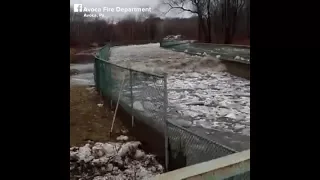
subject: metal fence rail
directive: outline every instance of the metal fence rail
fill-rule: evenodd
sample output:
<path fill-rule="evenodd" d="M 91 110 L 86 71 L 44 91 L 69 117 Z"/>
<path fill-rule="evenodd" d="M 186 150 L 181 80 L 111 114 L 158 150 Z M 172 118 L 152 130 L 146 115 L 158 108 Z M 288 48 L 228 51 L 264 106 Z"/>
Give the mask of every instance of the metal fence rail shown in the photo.
<path fill-rule="evenodd" d="M 120 97 L 120 105 L 130 114 L 143 123 L 162 133 L 165 139 L 164 145 L 165 143 L 166 169 L 168 170 L 172 170 L 225 156 L 236 152 L 236 151 L 200 136 L 193 133 L 184 128 L 177 125 L 173 122 L 167 120 L 167 116 L 168 106 L 166 74 L 151 74 L 134 70 L 129 67 L 121 67 L 109 62 L 110 50 L 110 45 L 107 45 L 99 51 L 95 57 L 95 70 L 94 72 L 96 88 L 100 92 L 102 96 L 108 97 L 115 102 Z"/>

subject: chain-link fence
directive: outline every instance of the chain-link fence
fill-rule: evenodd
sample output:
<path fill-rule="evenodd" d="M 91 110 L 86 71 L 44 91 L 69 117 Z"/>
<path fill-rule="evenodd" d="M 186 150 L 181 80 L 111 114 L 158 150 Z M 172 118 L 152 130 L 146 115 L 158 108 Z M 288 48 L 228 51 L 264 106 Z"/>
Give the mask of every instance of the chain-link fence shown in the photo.
<path fill-rule="evenodd" d="M 97 89 L 103 96 L 108 97 L 111 101 L 116 102 L 119 100 L 119 104 L 126 111 L 133 116 L 135 121 L 138 120 L 163 134 L 165 141 L 160 143 L 164 143 L 165 158 L 166 170 L 172 170 L 221 157 L 231 154 L 236 152 L 236 151 L 200 136 L 197 135 L 184 128 L 177 125 L 173 122 L 167 120 L 168 103 L 167 90 L 167 79 L 166 74 L 158 75 L 134 70 L 129 67 L 121 67 L 109 62 L 110 46 L 108 45 L 101 49 L 95 58 L 95 81 Z"/>
<path fill-rule="evenodd" d="M 201 56 L 210 55 L 216 57 L 216 56 L 220 56 L 219 58 L 223 60 L 239 61 L 240 62 L 246 63 L 250 63 L 250 46 L 234 45 L 213 44 L 207 43 L 193 43 L 189 41 L 171 40 L 163 40 L 160 44 L 161 47 L 170 49 L 175 51 L 188 53 L 188 54 Z"/>

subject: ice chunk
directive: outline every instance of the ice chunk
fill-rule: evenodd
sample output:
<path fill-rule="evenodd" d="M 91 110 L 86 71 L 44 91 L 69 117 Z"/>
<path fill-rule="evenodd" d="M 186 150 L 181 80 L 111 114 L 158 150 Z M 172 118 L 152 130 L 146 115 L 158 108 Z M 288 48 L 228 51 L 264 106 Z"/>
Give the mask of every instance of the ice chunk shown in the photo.
<path fill-rule="evenodd" d="M 144 111 L 144 109 L 142 103 L 140 101 L 136 101 L 133 103 L 133 107 L 135 110 Z"/>

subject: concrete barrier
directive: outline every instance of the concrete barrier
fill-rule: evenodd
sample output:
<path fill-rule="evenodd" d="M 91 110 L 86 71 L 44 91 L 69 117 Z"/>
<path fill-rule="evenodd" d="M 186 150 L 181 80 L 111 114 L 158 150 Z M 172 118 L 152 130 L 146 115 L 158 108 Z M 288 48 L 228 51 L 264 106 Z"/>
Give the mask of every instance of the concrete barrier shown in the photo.
<path fill-rule="evenodd" d="M 250 173 L 250 150 L 246 150 L 238 153 L 236 153 L 216 159 L 210 161 L 197 164 L 183 168 L 163 174 L 159 175 L 151 180 L 198 180 L 211 179 L 220 180 L 229 178 L 237 175 L 241 175 L 244 173 Z M 246 179 L 250 179 L 249 175 Z M 243 178 L 238 178 L 241 179 Z"/>
<path fill-rule="evenodd" d="M 240 77 L 250 80 L 250 63 L 236 62 L 238 61 L 226 60 L 222 59 L 221 62 L 226 66 L 227 70 L 229 73 L 234 75 Z"/>

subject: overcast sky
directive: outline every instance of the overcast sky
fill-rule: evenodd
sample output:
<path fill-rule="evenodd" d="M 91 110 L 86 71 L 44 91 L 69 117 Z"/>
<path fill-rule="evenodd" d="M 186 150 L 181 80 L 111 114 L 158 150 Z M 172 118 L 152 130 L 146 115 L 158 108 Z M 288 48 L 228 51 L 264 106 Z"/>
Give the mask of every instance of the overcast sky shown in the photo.
<path fill-rule="evenodd" d="M 91 8 L 100 8 L 102 9 L 103 7 L 114 8 L 118 7 L 123 8 L 132 8 L 147 7 L 151 7 L 151 12 L 162 16 L 160 17 L 164 17 L 165 16 L 158 12 L 165 12 L 166 8 L 167 7 L 162 7 L 159 11 L 159 6 L 160 0 L 70 0 L 70 4 L 73 8 L 73 4 L 81 4 L 84 6 L 82 7 Z M 129 14 L 130 13 L 116 12 L 103 12 L 106 18 L 111 17 L 120 18 L 125 16 Z M 166 16 L 173 17 L 187 17 L 191 15 L 187 13 L 185 13 L 169 12 Z"/>

